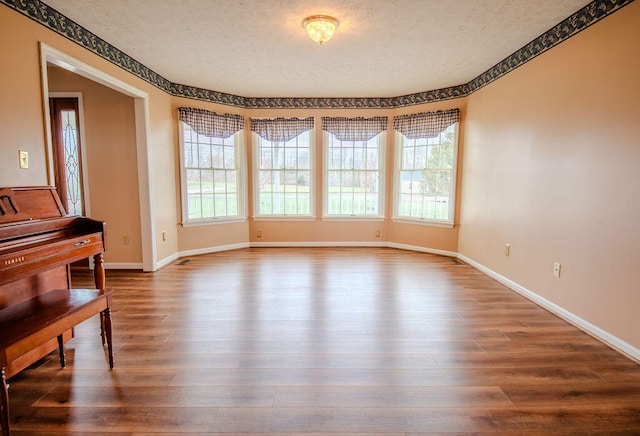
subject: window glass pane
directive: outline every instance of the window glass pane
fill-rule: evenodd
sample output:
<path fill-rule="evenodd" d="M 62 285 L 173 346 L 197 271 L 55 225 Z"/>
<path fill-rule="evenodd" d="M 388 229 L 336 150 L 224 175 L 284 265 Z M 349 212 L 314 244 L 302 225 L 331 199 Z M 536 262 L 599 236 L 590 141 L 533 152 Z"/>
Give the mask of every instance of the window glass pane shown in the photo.
<path fill-rule="evenodd" d="M 60 113 L 62 132 L 62 147 L 64 155 L 64 169 L 66 184 L 66 207 L 68 215 L 82 215 L 83 211 L 79 145 L 78 134 L 78 129 L 76 121 L 76 110 L 61 110 Z"/>
<path fill-rule="evenodd" d="M 308 147 L 300 150 L 298 158 L 298 168 L 304 170 L 309 170 L 310 168 L 310 155 Z"/>
<path fill-rule="evenodd" d="M 235 151 L 234 147 L 230 146 L 225 146 L 224 149 L 224 168 L 227 169 L 235 169 L 236 167 Z"/>
<path fill-rule="evenodd" d="M 377 169 L 379 166 L 379 150 L 377 147 L 373 148 L 374 147 L 369 147 L 366 151 L 366 167 L 369 169 Z"/>
<path fill-rule="evenodd" d="M 415 147 L 413 147 L 408 145 L 404 147 L 402 154 L 402 168 L 407 169 L 413 169 L 414 165 Z"/>

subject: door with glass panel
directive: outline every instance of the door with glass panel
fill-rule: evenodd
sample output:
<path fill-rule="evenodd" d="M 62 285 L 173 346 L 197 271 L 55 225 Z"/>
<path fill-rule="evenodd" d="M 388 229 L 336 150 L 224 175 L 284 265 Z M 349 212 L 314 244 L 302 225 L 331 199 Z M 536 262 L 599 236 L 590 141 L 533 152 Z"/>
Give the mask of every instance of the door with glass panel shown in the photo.
<path fill-rule="evenodd" d="M 79 125 L 79 106 L 77 98 L 51 98 L 50 102 L 53 157 L 55 184 L 62 203 L 69 215 L 84 215 L 84 195 L 82 183 L 82 166 Z"/>

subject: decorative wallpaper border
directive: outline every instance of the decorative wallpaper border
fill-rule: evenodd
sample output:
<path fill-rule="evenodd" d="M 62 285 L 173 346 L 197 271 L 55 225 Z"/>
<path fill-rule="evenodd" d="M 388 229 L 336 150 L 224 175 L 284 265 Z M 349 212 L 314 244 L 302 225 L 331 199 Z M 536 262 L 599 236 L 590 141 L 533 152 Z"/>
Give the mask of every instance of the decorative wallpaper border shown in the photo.
<path fill-rule="evenodd" d="M 306 109 L 348 109 L 359 108 L 368 109 L 397 108 L 453 99 L 466 96 L 494 81 L 630 3 L 635 0 L 595 0 L 500 62 L 466 84 L 395 97 L 349 98 L 319 98 L 293 97 L 289 98 L 265 97 L 256 98 L 239 96 L 190 86 L 173 83 L 39 0 L 0 0 L 0 2 L 92 52 L 171 95 L 237 107 L 256 109 L 260 108 L 287 109 L 295 108 Z"/>

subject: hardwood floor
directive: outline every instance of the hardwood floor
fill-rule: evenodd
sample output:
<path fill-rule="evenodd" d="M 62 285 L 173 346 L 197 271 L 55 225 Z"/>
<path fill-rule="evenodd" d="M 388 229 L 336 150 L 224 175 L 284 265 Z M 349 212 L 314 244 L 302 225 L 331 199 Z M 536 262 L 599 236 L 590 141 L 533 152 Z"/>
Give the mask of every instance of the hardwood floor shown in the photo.
<path fill-rule="evenodd" d="M 199 256 L 176 262 L 154 274 L 107 270 L 107 285 L 115 289 L 113 309 L 115 369 L 109 372 L 95 317 L 79 326 L 67 349 L 67 369 L 60 370 L 55 353 L 10 380 L 11 422 L 13 435 L 116 434 L 315 433 L 405 434 L 446 433 L 572 434 L 577 433 L 640 434 L 640 366 L 465 264 L 446 257 L 382 248 L 256 248 Z M 91 285 L 91 277 L 85 273 L 77 276 L 75 286 Z"/>

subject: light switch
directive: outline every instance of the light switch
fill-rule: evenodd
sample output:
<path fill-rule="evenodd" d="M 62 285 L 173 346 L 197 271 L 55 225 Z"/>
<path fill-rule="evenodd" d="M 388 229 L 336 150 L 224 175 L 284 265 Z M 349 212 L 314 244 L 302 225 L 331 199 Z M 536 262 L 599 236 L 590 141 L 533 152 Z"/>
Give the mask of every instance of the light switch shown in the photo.
<path fill-rule="evenodd" d="M 21 169 L 29 169 L 28 153 L 27 151 L 19 150 L 19 165 Z"/>

